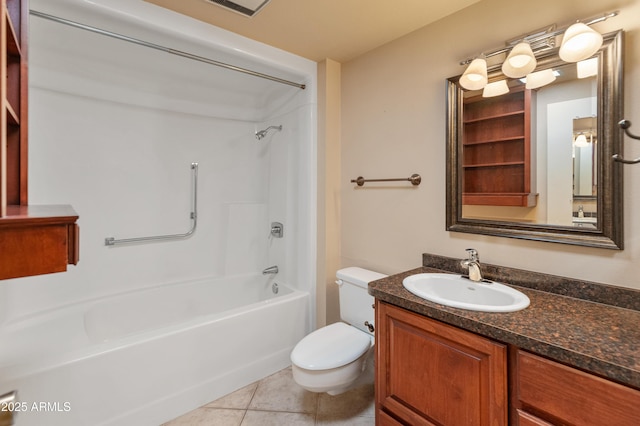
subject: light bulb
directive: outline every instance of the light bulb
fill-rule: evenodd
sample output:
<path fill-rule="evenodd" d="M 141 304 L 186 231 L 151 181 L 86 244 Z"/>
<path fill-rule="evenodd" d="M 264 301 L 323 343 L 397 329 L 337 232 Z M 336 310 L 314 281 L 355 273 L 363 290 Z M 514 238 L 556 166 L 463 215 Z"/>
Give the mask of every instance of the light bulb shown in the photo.
<path fill-rule="evenodd" d="M 575 138 L 575 142 L 574 143 L 576 147 L 584 147 L 588 146 L 588 143 L 585 135 L 584 134 L 580 134 Z"/>
<path fill-rule="evenodd" d="M 484 87 L 483 92 L 483 97 L 493 97 L 508 93 L 509 92 L 509 88 L 506 80 L 502 80 L 490 83 L 489 83 Z"/>
<path fill-rule="evenodd" d="M 559 50 L 559 55 L 562 60 L 566 62 L 577 62 L 588 58 L 598 51 L 602 45 L 603 39 L 602 35 L 583 23 L 576 23 L 569 27 L 564 34 L 561 46 Z"/>
<path fill-rule="evenodd" d="M 502 66 L 502 71 L 507 77 L 516 78 L 524 77 L 535 69 L 537 62 L 529 43 L 525 42 L 521 42 L 512 49 Z"/>
<path fill-rule="evenodd" d="M 477 58 L 472 61 L 463 74 L 460 79 L 459 82 L 462 87 L 468 90 L 476 90 L 483 89 L 487 83 L 488 79 L 487 74 L 487 66 L 485 58 Z"/>
<path fill-rule="evenodd" d="M 555 81 L 556 77 L 552 69 L 546 69 L 541 71 L 535 72 L 528 75 L 527 74 L 525 87 L 528 89 L 535 89 L 551 83 L 551 82 Z"/>

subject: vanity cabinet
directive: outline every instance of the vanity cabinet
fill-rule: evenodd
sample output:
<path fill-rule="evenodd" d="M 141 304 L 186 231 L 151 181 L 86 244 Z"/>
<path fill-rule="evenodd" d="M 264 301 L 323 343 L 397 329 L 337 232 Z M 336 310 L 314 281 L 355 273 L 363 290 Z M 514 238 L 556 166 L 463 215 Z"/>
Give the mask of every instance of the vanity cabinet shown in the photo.
<path fill-rule="evenodd" d="M 469 205 L 518 206 L 531 207 L 536 205 L 535 184 L 532 189 L 531 132 L 531 105 L 532 91 L 522 88 L 512 88 L 511 92 L 502 96 L 487 98 L 480 96 L 465 98 L 463 102 L 462 165 L 463 187 L 462 204 Z"/>
<path fill-rule="evenodd" d="M 376 424 L 381 426 L 402 425 L 435 425 L 452 426 L 475 425 L 553 426 L 574 425 L 607 426 L 637 426 L 640 418 L 640 391 L 574 368 L 495 341 L 376 299 Z"/>
<path fill-rule="evenodd" d="M 597 425 L 634 426 L 640 423 L 640 391 L 616 383 L 553 361 L 516 349 L 511 361 L 512 393 L 512 424 L 521 426 L 542 425 Z"/>
<path fill-rule="evenodd" d="M 68 264 L 77 264 L 79 257 L 77 215 L 70 206 L 28 206 L 28 133 L 28 79 L 27 50 L 29 9 L 27 0 L 0 0 L 0 62 L 0 140 L 0 280 L 19 277 L 65 271 Z"/>
<path fill-rule="evenodd" d="M 490 425 L 494 426 L 507 425 L 508 409 L 507 384 L 507 346 L 457 328 L 376 300 L 376 424 L 381 425 Z"/>

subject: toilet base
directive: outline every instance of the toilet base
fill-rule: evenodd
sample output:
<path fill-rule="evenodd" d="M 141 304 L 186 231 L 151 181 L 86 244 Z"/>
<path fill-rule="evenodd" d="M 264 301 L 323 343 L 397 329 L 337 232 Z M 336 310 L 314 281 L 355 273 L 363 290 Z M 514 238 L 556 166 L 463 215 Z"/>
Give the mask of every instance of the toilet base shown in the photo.
<path fill-rule="evenodd" d="M 330 395 L 338 395 L 356 387 L 368 384 L 373 384 L 374 380 L 374 370 L 373 366 L 374 350 L 373 345 L 363 356 L 353 362 L 341 367 L 329 370 L 308 370 L 292 365 L 293 378 L 300 386 L 309 391 L 320 393 L 326 392 Z"/>

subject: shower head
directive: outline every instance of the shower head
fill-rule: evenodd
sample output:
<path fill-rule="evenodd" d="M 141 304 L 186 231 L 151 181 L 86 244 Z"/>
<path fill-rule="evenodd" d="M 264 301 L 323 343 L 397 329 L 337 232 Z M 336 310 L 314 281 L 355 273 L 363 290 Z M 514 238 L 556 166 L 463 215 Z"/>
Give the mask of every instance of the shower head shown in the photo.
<path fill-rule="evenodd" d="M 255 134 L 257 140 L 260 140 L 264 138 L 267 134 L 270 129 L 275 129 L 279 131 L 283 130 L 282 129 L 282 125 L 278 125 L 280 126 L 270 126 L 263 130 L 259 131 L 258 130 Z"/>

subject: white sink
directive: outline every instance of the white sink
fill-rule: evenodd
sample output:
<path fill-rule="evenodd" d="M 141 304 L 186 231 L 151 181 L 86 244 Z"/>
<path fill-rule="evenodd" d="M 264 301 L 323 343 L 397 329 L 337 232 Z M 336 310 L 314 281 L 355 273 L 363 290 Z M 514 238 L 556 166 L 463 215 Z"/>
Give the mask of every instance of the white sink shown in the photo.
<path fill-rule="evenodd" d="M 419 297 L 433 302 L 452 307 L 470 310 L 488 312 L 512 312 L 521 310 L 529 306 L 531 300 L 524 294 L 506 285 L 495 282 L 474 282 L 460 275 L 435 273 L 424 273 L 410 276 L 403 280 L 403 286 L 409 291 Z"/>

